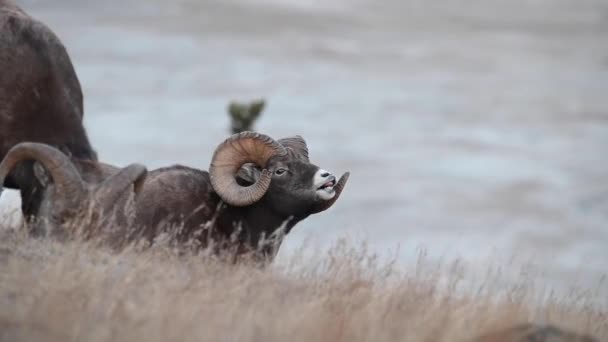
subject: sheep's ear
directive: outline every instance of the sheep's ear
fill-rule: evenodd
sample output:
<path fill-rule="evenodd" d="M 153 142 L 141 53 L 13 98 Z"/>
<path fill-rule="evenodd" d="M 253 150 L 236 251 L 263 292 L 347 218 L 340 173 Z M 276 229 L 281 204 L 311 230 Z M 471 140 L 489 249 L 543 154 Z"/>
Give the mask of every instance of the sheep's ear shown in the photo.
<path fill-rule="evenodd" d="M 238 184 L 245 186 L 250 185 L 256 183 L 260 179 L 262 171 L 253 163 L 247 163 L 240 167 L 240 168 L 237 172 L 236 176 Z"/>
<path fill-rule="evenodd" d="M 45 168 L 44 168 L 42 164 L 37 161 L 33 163 L 33 171 L 34 175 L 38 181 L 39 181 L 43 188 L 45 188 L 51 183 L 51 179 Z"/>

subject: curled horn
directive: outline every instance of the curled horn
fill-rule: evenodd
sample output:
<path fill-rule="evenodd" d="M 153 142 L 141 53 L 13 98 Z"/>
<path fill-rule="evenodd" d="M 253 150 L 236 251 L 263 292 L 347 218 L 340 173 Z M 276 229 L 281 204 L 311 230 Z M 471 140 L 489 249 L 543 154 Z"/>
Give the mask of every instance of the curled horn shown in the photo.
<path fill-rule="evenodd" d="M 272 174 L 270 170 L 266 169 L 269 160 L 276 156 L 283 156 L 288 153 L 283 146 L 273 139 L 263 134 L 251 132 L 243 132 L 231 136 L 218 146 L 215 150 L 209 170 L 212 187 L 226 203 L 235 206 L 246 206 L 254 203 L 261 199 L 269 188 Z M 247 187 L 239 185 L 236 181 L 235 176 L 240 167 L 246 163 L 253 163 L 263 169 L 261 176 L 255 184 Z"/>
<path fill-rule="evenodd" d="M 96 193 L 96 198 L 104 210 L 111 209 L 125 192 L 130 189 L 132 184 L 136 196 L 141 192 L 147 173 L 146 167 L 140 164 L 130 164 L 102 182 L 97 188 Z"/>
<path fill-rule="evenodd" d="M 72 202 L 78 201 L 81 197 L 85 190 L 85 185 L 79 173 L 69 158 L 64 153 L 53 147 L 42 143 L 24 142 L 16 145 L 9 151 L 0 165 L 0 185 L 3 184 L 5 179 L 15 166 L 21 162 L 27 160 L 33 160 L 39 162 L 49 173 L 55 185 L 55 189 L 58 196 Z"/>
<path fill-rule="evenodd" d="M 288 152 L 294 153 L 294 157 L 308 163 L 310 162 L 308 148 L 306 142 L 302 136 L 296 135 L 296 136 L 280 139 L 278 141 L 281 145 L 288 149 Z"/>
<path fill-rule="evenodd" d="M 350 176 L 350 172 L 346 172 L 345 174 L 341 176 L 337 184 L 334 186 L 335 196 L 330 200 L 318 203 L 313 209 L 312 213 L 314 214 L 319 213 L 328 209 L 337 201 L 347 182 Z"/>

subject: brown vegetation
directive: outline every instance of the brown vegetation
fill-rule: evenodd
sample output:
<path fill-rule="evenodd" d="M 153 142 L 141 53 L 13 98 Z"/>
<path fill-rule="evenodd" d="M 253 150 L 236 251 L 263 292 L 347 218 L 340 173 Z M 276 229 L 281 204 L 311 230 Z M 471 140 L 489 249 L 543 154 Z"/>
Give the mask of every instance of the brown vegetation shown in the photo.
<path fill-rule="evenodd" d="M 608 338 L 607 313 L 593 305 L 598 300 L 589 292 L 569 298 L 554 298 L 541 304 L 533 299 L 533 288 L 520 284 L 507 290 L 493 288 L 493 278 L 461 294 L 458 290 L 462 276 L 458 266 L 428 266 L 422 255 L 417 269 L 399 269 L 393 264 L 380 262 L 361 247 L 352 247 L 343 242 L 311 260 L 298 253 L 264 269 L 245 264 L 227 265 L 204 253 L 182 255 L 168 246 L 159 245 L 143 251 L 133 247 L 118 253 L 77 240 L 59 243 L 49 239 L 32 239 L 20 230 L 0 229 L 0 341 L 305 341 L 466 341 L 485 333 L 528 322 L 551 324 L 602 339 Z"/>

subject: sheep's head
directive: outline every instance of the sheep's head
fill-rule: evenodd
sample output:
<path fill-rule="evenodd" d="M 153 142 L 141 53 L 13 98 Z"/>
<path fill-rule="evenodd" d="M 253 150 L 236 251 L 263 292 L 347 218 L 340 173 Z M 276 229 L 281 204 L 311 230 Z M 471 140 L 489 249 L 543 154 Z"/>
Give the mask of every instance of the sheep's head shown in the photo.
<path fill-rule="evenodd" d="M 265 135 L 251 132 L 245 132 L 231 136 L 216 148 L 210 167 L 210 175 L 213 188 L 226 203 L 235 206 L 248 206 L 260 201 L 267 203 L 278 213 L 285 215 L 305 216 L 323 211 L 331 207 L 338 199 L 349 177 L 349 173 L 345 173 L 338 181 L 334 175 L 309 162 L 307 145 L 302 137 L 298 136 L 277 141 Z"/>
<path fill-rule="evenodd" d="M 42 234 L 47 232 L 56 235 L 62 235 L 66 233 L 66 224 L 77 224 L 94 225 L 101 214 L 113 214 L 117 203 L 131 188 L 138 194 L 146 174 L 146 168 L 138 164 L 132 164 L 120 170 L 106 179 L 100 179 L 99 183 L 91 184 L 84 181 L 72 161 L 63 153 L 55 148 L 48 145 L 38 143 L 24 142 L 13 147 L 8 153 L 0 165 L 0 185 L 15 166 L 24 161 L 29 160 L 35 161 L 34 173 L 43 187 L 41 203 L 38 213 L 33 219 L 31 228 L 34 233 Z"/>

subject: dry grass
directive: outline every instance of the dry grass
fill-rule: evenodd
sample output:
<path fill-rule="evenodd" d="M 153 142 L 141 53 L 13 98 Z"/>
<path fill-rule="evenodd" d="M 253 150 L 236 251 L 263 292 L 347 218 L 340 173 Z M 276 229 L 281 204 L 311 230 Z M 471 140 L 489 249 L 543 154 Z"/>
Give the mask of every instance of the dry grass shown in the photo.
<path fill-rule="evenodd" d="M 118 253 L 77 241 L 64 243 L 29 238 L 19 231 L 0 229 L 0 341 L 333 341 L 465 341 L 483 332 L 523 322 L 547 322 L 604 339 L 608 338 L 607 314 L 593 305 L 596 300 L 590 292 L 562 300 L 553 297 L 540 304 L 532 299 L 534 291 L 524 284 L 504 289 L 493 288 L 492 279 L 468 291 L 457 291 L 462 277 L 458 265 L 431 267 L 422 262 L 414 270 L 400 270 L 390 263 L 383 264 L 360 247 L 351 247 L 346 243 L 340 243 L 330 251 L 312 260 L 295 256 L 287 261 L 262 269 L 246 265 L 228 265 L 200 255 L 179 255 L 170 248 L 161 246 L 144 251 L 128 250 Z"/>

